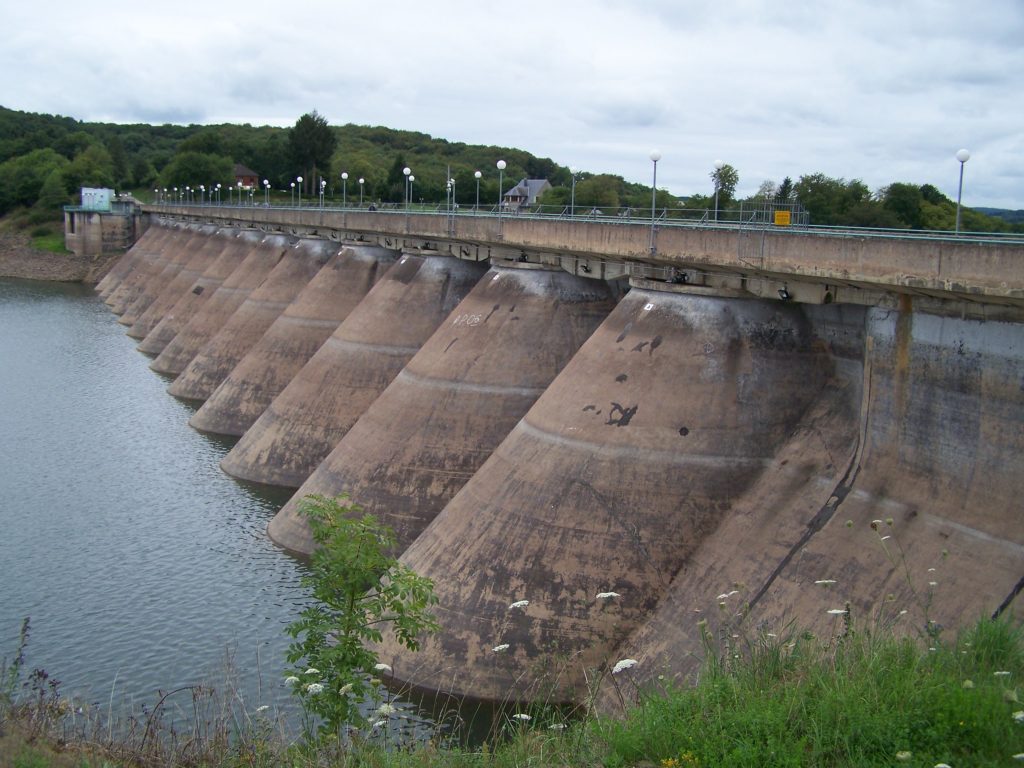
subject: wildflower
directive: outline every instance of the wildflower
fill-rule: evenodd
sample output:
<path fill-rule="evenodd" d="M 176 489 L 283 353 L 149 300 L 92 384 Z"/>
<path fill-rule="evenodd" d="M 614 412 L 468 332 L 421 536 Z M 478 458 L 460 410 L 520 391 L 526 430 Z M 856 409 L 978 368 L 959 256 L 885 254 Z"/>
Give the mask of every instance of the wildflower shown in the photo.
<path fill-rule="evenodd" d="M 388 717 L 398 711 L 394 706 L 388 703 L 385 703 L 377 708 L 376 712 L 384 717 Z"/>
<path fill-rule="evenodd" d="M 517 713 L 510 716 L 514 719 L 519 720 L 525 722 L 531 720 L 531 716 L 527 714 L 523 713 Z"/>
<path fill-rule="evenodd" d="M 353 683 L 347 683 L 339 689 L 339 694 L 344 696 L 351 692 L 354 686 Z"/>
<path fill-rule="evenodd" d="M 937 568 L 931 567 L 926 570 L 929 572 L 935 572 Z"/>
<path fill-rule="evenodd" d="M 392 672 L 391 666 L 385 663 L 378 663 L 374 665 L 374 670 L 379 671 L 385 672 L 389 674 Z"/>
<path fill-rule="evenodd" d="M 520 600 L 514 602 L 509 605 L 509 610 L 518 609 L 525 609 L 529 604 L 529 600 Z"/>
<path fill-rule="evenodd" d="M 258 707 L 255 711 L 257 712 L 255 713 L 261 713 L 266 711 L 269 709 L 269 705 L 263 705 Z"/>
<path fill-rule="evenodd" d="M 739 593 L 737 590 L 733 590 L 727 593 L 720 594 L 716 599 L 720 601 L 725 600 Z"/>
<path fill-rule="evenodd" d="M 821 579 L 814 582 L 815 585 L 821 585 L 826 586 L 831 585 L 837 583 L 835 579 Z"/>
<path fill-rule="evenodd" d="M 376 721 L 371 724 L 371 729 L 374 729 L 383 726 L 387 724 L 387 719 L 381 719 Z"/>
<path fill-rule="evenodd" d="M 1020 761 L 1024 761 L 1024 753 L 1017 753 L 1012 756 L 1012 759 Z"/>
<path fill-rule="evenodd" d="M 1019 710 L 1012 713 L 1012 716 L 1015 722 L 1020 723 L 1024 723 L 1024 711 Z"/>
<path fill-rule="evenodd" d="M 549 729 L 552 730 L 564 730 L 567 726 L 563 723 L 555 723 L 551 725 L 550 724 Z"/>
<path fill-rule="evenodd" d="M 1000 670 L 993 673 L 995 677 L 1006 677 L 1010 676 L 1011 672 L 1006 670 Z"/>
<path fill-rule="evenodd" d="M 320 693 L 324 690 L 324 686 L 319 683 L 311 683 L 306 686 L 306 692 L 312 695 L 316 695 Z"/>
<path fill-rule="evenodd" d="M 491 649 L 493 653 L 502 653 L 510 648 L 509 644 L 505 643 L 496 646 Z"/>
<path fill-rule="evenodd" d="M 617 674 L 622 671 L 633 667 L 637 665 L 637 660 L 628 658 L 619 661 L 615 664 L 612 670 L 612 674 Z"/>
<path fill-rule="evenodd" d="M 966 678 L 962 683 L 962 688 L 966 689 L 970 689 L 974 688 L 974 684 L 972 680 Z"/>
<path fill-rule="evenodd" d="M 881 537 L 882 542 L 883 541 L 888 539 L 892 537 L 889 535 L 885 535 Z"/>
<path fill-rule="evenodd" d="M 293 686 L 299 683 L 299 678 L 295 676 L 289 676 L 285 678 L 285 683 Z"/>
<path fill-rule="evenodd" d="M 830 609 L 826 612 L 831 615 L 843 615 L 849 612 L 845 609 Z"/>
<path fill-rule="evenodd" d="M 907 750 L 903 750 L 897 752 L 895 756 L 898 761 L 908 761 L 912 758 L 912 753 Z"/>
<path fill-rule="evenodd" d="M 934 587 L 938 585 L 938 582 L 936 581 L 929 581 L 928 584 L 929 586 Z"/>
<path fill-rule="evenodd" d="M 305 672 L 306 675 L 318 675 L 320 674 L 320 670 L 316 669 L 317 668 L 309 667 Z"/>
<path fill-rule="evenodd" d="M 612 591 L 607 592 L 598 592 L 595 599 L 600 600 L 607 600 L 615 598 L 620 597 L 619 593 Z"/>
<path fill-rule="evenodd" d="M 882 525 L 883 521 L 879 519 L 871 520 L 870 526 L 872 529 L 877 531 L 880 525 Z"/>
<path fill-rule="evenodd" d="M 662 759 L 661 764 L 662 768 L 678 768 L 679 764 L 678 760 L 674 758 L 665 758 L 667 759 Z"/>
<path fill-rule="evenodd" d="M 907 614 L 909 612 L 905 609 L 904 609 L 900 611 L 898 615 L 902 616 L 903 615 Z"/>
<path fill-rule="evenodd" d="M 934 766 L 934 768 L 951 768 L 950 764 L 944 763 L 939 763 Z"/>

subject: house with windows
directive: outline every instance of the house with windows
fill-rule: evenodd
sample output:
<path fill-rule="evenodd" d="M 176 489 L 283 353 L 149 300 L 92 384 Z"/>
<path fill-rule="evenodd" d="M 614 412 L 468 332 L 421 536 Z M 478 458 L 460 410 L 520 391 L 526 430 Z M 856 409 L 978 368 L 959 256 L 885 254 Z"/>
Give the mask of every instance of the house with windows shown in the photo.
<path fill-rule="evenodd" d="M 534 205 L 538 197 L 553 186 L 545 179 L 528 179 L 524 178 L 502 195 L 502 204 L 505 209 L 516 212 L 522 208 Z"/>
<path fill-rule="evenodd" d="M 236 163 L 234 166 L 234 174 L 235 184 L 241 183 L 242 187 L 249 187 L 255 189 L 260 186 L 260 182 L 258 174 L 253 170 L 242 164 Z"/>

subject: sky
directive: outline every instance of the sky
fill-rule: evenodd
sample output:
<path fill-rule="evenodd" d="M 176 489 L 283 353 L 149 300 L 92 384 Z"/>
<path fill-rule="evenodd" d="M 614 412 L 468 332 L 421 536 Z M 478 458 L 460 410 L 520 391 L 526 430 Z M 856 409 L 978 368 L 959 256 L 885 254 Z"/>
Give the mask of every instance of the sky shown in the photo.
<path fill-rule="evenodd" d="M 960 170 L 956 150 L 971 151 L 964 169 L 963 201 L 966 205 L 1024 209 L 1024 0 L 721 0 L 567 0 L 518 0 L 511 2 L 360 0 L 270 2 L 229 0 L 118 3 L 8 0 L 0 8 L 0 105 L 13 109 L 64 115 L 87 121 L 198 124 L 229 122 L 287 126 L 314 109 L 334 124 L 382 125 L 467 143 L 513 147 L 592 173 L 615 173 L 640 184 L 652 182 L 651 151 L 658 150 L 657 186 L 675 194 L 712 193 L 714 163 L 726 161 L 739 171 L 738 197 L 754 194 L 763 182 L 815 173 L 864 181 L 873 191 L 895 181 L 934 185 L 955 200 Z"/>

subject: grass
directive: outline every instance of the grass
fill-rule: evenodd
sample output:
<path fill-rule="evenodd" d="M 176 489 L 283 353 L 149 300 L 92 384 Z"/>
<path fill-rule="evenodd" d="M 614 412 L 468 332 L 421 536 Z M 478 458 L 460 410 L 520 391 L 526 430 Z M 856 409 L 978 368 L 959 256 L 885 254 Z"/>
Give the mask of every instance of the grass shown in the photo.
<path fill-rule="evenodd" d="M 655 689 L 633 687 L 629 669 L 616 676 L 616 685 L 633 701 L 619 717 L 590 715 L 556 731 L 540 715 L 527 722 L 505 719 L 502 735 L 489 746 L 444 748 L 429 740 L 398 749 L 381 735 L 355 732 L 350 743 L 293 741 L 270 719 L 217 707 L 207 691 L 196 696 L 192 729 L 175 732 L 152 714 L 114 730 L 99 722 L 68 724 L 68 708 L 42 677 L 22 686 L 22 696 L 0 710 L 0 767 L 45 765 L 86 767 L 151 765 L 216 766 L 224 768 L 263 766 L 399 768 L 422 766 L 461 767 L 584 766 L 678 768 L 684 766 L 953 766 L 1006 766 L 1018 763 L 1013 756 L 1024 753 L 1024 731 L 1020 686 L 1024 676 L 1024 641 L 1020 628 L 1010 621 L 982 620 L 953 640 L 928 647 L 915 640 L 848 627 L 840 637 L 821 638 L 803 635 L 754 637 L 739 660 L 708 645 L 698 682 L 687 687 L 662 683 Z"/>
<path fill-rule="evenodd" d="M 68 254 L 72 253 L 65 248 L 65 237 L 63 231 L 57 232 L 53 232 L 47 231 L 38 233 L 36 232 L 44 228 L 35 228 L 32 233 L 31 243 L 33 248 L 59 254 Z"/>

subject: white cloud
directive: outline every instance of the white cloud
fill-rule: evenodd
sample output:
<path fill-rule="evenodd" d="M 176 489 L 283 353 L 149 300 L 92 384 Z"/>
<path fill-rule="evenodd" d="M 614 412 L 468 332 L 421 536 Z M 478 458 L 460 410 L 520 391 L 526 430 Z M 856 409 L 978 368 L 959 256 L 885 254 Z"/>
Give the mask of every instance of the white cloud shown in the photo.
<path fill-rule="evenodd" d="M 514 146 L 590 171 L 608 171 L 642 183 L 650 177 L 649 150 L 660 148 L 659 185 L 678 193 L 708 191 L 711 165 L 719 157 L 740 169 L 740 194 L 755 191 L 761 181 L 816 172 L 864 180 L 872 189 L 896 180 L 933 184 L 955 196 L 958 166 L 952 154 L 963 145 L 973 151 L 964 176 L 967 204 L 1024 207 L 1021 141 L 1024 7 L 1018 0 L 987 0 L 983 8 L 965 8 L 955 0 L 913 0 L 903 3 L 792 0 L 784 5 L 758 0 L 716 5 L 657 0 L 594 0 L 553 3 L 525 0 L 509 7 L 458 0 L 422 2 L 297 2 L 289 5 L 182 0 L 172 6 L 148 4 L 121 7 L 62 2 L 5 5 L 0 11 L 0 64 L 7 76 L 0 102 L 11 108 L 122 122 L 243 122 L 288 125 L 314 107 L 334 123 L 380 124 L 472 143 Z"/>

